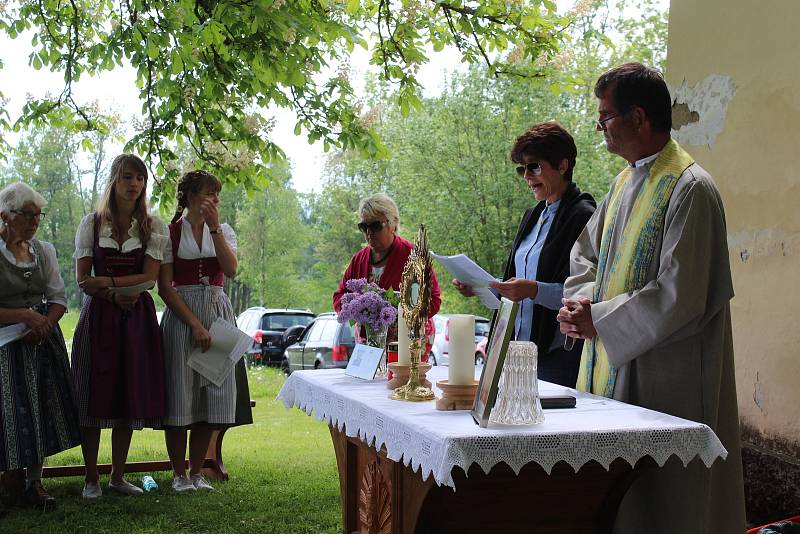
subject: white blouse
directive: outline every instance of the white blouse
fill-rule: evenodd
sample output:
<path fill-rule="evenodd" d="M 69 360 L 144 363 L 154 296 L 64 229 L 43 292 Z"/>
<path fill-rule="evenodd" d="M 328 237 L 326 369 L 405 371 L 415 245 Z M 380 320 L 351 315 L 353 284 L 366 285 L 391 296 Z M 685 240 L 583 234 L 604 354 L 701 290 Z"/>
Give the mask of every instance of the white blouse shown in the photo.
<path fill-rule="evenodd" d="M 59 304 L 67 308 L 67 304 L 64 283 L 60 273 L 55 248 L 51 243 L 40 241 L 46 260 L 43 265 L 44 274 L 46 279 L 45 297 L 48 303 L 55 304 Z M 7 260 L 14 265 L 21 268 L 31 268 L 36 267 L 39 263 L 39 259 L 32 244 L 29 245 L 29 251 L 34 259 L 34 262 L 22 262 L 18 261 L 12 252 L 7 248 L 5 240 L 0 237 L 0 251 Z"/>
<path fill-rule="evenodd" d="M 203 229 L 202 246 L 199 248 L 197 242 L 193 234 L 191 224 L 186 218 L 182 218 L 181 237 L 178 252 L 178 257 L 184 260 L 190 260 L 216 257 L 216 252 L 211 234 L 208 225 L 204 223 Z M 235 254 L 237 251 L 237 239 L 234 231 L 231 226 L 226 223 L 221 223 L 221 230 L 224 238 Z M 163 262 L 165 264 L 173 263 L 174 260 L 171 241 L 170 240 L 165 248 Z"/>
<path fill-rule="evenodd" d="M 126 253 L 141 248 L 142 244 L 140 238 L 138 221 L 133 217 L 128 233 L 128 237 L 121 246 L 111 237 L 112 233 L 111 225 L 106 221 L 101 221 L 98 240 L 101 247 L 114 249 Z M 79 259 L 85 257 L 93 257 L 94 220 L 95 214 L 91 212 L 81 220 L 76 234 L 74 259 Z M 164 250 L 169 242 L 169 233 L 167 227 L 160 218 L 152 216 L 151 234 L 145 254 L 161 262 L 164 257 Z"/>

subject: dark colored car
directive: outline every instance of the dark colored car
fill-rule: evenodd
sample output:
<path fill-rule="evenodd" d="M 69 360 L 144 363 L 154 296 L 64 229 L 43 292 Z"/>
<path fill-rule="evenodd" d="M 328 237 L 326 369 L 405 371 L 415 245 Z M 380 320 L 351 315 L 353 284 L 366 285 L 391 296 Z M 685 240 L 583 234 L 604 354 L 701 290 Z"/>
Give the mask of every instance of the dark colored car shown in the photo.
<path fill-rule="evenodd" d="M 278 365 L 282 364 L 284 351 L 287 345 L 287 332 L 296 327 L 304 328 L 314 320 L 315 314 L 307 310 L 285 309 L 269 309 L 261 307 L 255 307 L 245 310 L 237 319 L 238 328 L 254 338 L 255 342 L 247 352 L 248 360 L 252 363 Z"/>
<path fill-rule="evenodd" d="M 297 341 L 286 348 L 283 369 L 288 374 L 294 371 L 303 369 L 342 368 L 346 367 L 355 345 L 355 341 L 352 328 L 348 323 L 338 324 L 335 313 L 323 313 L 318 316 L 302 333 L 296 340 L 293 335 L 289 335 L 287 342 Z"/>

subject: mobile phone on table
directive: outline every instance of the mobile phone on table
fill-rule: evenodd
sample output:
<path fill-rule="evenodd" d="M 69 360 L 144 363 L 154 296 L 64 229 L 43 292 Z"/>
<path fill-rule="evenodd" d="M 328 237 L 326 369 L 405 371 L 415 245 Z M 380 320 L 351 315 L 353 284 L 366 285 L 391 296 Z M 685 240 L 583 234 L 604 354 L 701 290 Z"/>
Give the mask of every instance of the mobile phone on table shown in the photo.
<path fill-rule="evenodd" d="M 543 409 L 573 408 L 576 406 L 576 397 L 569 395 L 554 396 L 540 396 L 541 405 Z"/>

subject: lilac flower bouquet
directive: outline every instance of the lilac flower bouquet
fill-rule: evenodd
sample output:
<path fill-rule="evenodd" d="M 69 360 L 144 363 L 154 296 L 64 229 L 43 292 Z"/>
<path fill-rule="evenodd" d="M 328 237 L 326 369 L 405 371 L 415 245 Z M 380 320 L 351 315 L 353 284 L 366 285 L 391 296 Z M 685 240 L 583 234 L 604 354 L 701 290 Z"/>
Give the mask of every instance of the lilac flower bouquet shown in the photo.
<path fill-rule="evenodd" d="M 352 279 L 346 282 L 347 293 L 343 294 L 340 302 L 341 308 L 337 318 L 339 323 L 343 323 L 347 321 L 353 321 L 376 332 L 384 330 L 395 323 L 397 316 L 397 310 L 389 300 L 387 293 L 376 284 L 362 278 L 358 279 Z"/>

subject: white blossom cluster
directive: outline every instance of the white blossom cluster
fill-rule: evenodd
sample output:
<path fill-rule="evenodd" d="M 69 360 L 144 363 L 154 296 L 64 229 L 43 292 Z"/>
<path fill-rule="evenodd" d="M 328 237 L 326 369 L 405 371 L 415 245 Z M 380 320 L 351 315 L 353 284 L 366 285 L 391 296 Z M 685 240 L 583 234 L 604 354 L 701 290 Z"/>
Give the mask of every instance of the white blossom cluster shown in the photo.
<path fill-rule="evenodd" d="M 563 49 L 550 61 L 551 65 L 555 70 L 560 71 L 566 70 L 574 56 L 572 49 Z"/>
<path fill-rule="evenodd" d="M 220 141 L 214 141 L 205 145 L 206 151 L 224 165 L 236 171 L 240 171 L 252 164 L 255 158 L 255 153 L 251 150 L 245 147 L 232 149 L 227 148 Z"/>
<path fill-rule="evenodd" d="M 525 47 L 524 43 L 520 43 L 514 47 L 508 55 L 506 59 L 507 63 L 512 65 L 517 64 L 521 62 L 524 56 L 525 51 Z"/>
<path fill-rule="evenodd" d="M 380 105 L 376 104 L 376 105 L 372 107 L 364 114 L 359 117 L 358 122 L 359 126 L 365 129 L 369 129 L 376 124 L 380 120 L 381 116 L 382 109 Z"/>
<path fill-rule="evenodd" d="M 177 161 L 173 159 L 168 160 L 161 162 L 165 170 L 170 173 L 176 173 L 180 171 L 179 166 Z"/>
<path fill-rule="evenodd" d="M 541 54 L 535 59 L 534 66 L 538 68 L 542 68 L 549 67 L 555 70 L 561 71 L 567 69 L 574 56 L 572 49 L 564 49 L 554 56 L 550 56 L 546 54 Z"/>
<path fill-rule="evenodd" d="M 260 135 L 266 136 L 274 129 L 276 122 L 275 117 L 265 118 L 257 114 L 251 114 L 246 116 L 243 122 L 244 127 L 252 134 L 257 136 Z"/>
<path fill-rule="evenodd" d="M 274 0 L 273 4 L 270 6 L 270 10 L 278 10 L 282 8 L 286 3 L 286 0 Z"/>
<path fill-rule="evenodd" d="M 337 74 L 335 78 L 339 80 L 344 83 L 349 83 L 350 71 L 350 57 L 345 55 L 340 62 L 337 70 Z"/>
<path fill-rule="evenodd" d="M 569 12 L 569 16 L 574 17 L 579 17 L 588 14 L 591 10 L 595 4 L 595 0 L 576 0 L 576 1 L 572 8 Z"/>
<path fill-rule="evenodd" d="M 419 0 L 406 0 L 403 4 L 401 12 L 406 21 L 411 22 L 416 21 L 418 16 L 419 16 L 419 12 L 422 8 L 422 2 Z"/>
<path fill-rule="evenodd" d="M 143 118 L 135 117 L 132 118 L 132 123 L 134 127 L 137 131 L 144 131 L 148 130 L 152 128 L 154 124 L 152 118 L 148 116 Z"/>

